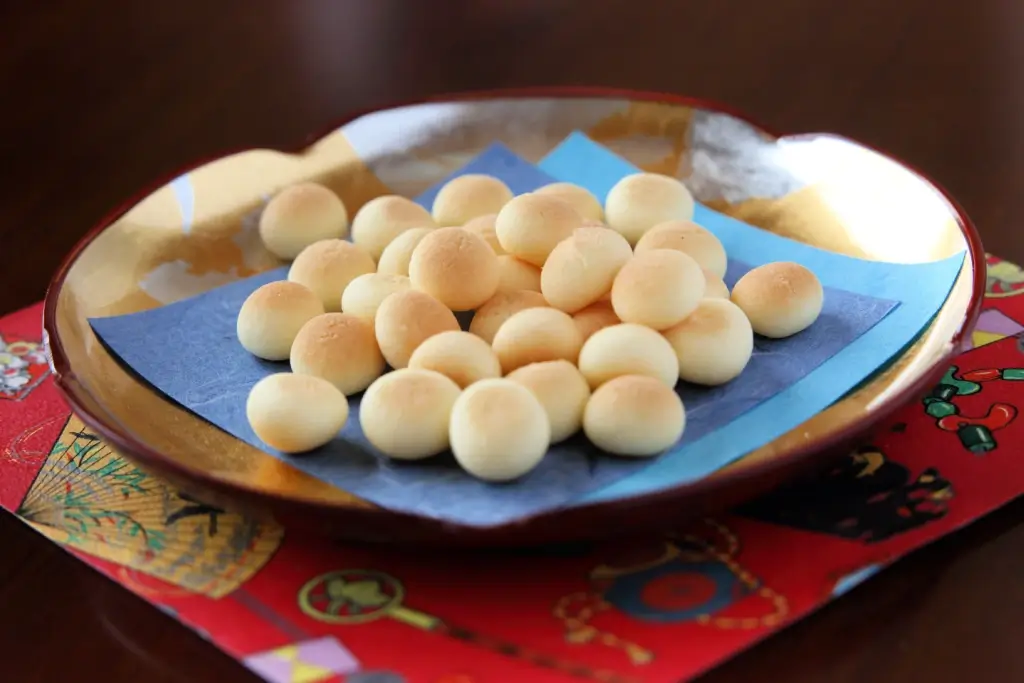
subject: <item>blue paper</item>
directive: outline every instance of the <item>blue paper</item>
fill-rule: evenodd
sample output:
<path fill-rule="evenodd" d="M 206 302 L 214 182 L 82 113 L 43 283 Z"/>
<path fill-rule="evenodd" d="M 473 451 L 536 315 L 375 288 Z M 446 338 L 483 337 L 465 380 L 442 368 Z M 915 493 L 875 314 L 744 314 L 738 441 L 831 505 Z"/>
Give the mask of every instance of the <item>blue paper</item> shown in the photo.
<path fill-rule="evenodd" d="M 642 491 L 649 470 L 663 470 L 657 489 L 704 475 L 773 437 L 757 438 L 751 446 L 732 447 L 736 440 L 753 440 L 740 429 L 716 429 L 739 415 L 734 424 L 778 401 L 787 391 L 769 398 L 815 368 L 854 338 L 905 308 L 881 297 L 847 292 L 833 286 L 827 289 L 825 310 L 815 325 L 800 335 L 783 341 L 758 340 L 757 350 L 746 373 L 728 386 L 711 390 L 680 387 L 690 417 L 682 445 L 653 462 L 618 458 L 599 453 L 580 436 L 553 448 L 537 470 L 511 485 L 492 485 L 474 480 L 459 469 L 449 454 L 420 463 L 395 463 L 375 454 L 363 436 L 358 423 L 358 398 L 352 398 L 352 413 L 340 439 L 315 453 L 292 457 L 271 451 L 255 437 L 244 415 L 245 400 L 251 385 L 269 373 L 287 370 L 287 365 L 259 361 L 243 350 L 235 336 L 235 317 L 243 299 L 260 285 L 287 275 L 283 268 L 231 284 L 193 298 L 145 312 L 90 321 L 101 340 L 128 365 L 163 393 L 224 430 L 316 477 L 386 507 L 479 526 L 507 522 L 542 511 L 608 495 L 607 491 L 625 487 L 626 496 L 635 480 Z M 463 171 L 495 174 L 523 193 L 553 180 L 500 146 L 494 146 Z M 814 403 L 830 391 L 810 391 L 815 410 L 792 420 L 785 410 L 805 411 L 810 409 L 800 396 L 792 396 L 778 412 L 795 425 L 827 404 Z M 707 458 L 692 455 L 717 438 L 732 455 Z M 738 261 L 731 261 L 726 281 L 733 282 L 748 268 Z M 427 207 L 441 183 L 418 199 Z M 768 236 L 791 247 L 800 246 L 781 238 Z M 916 267 L 888 265 L 889 270 Z M 751 234 L 761 231 L 740 225 Z"/>
<path fill-rule="evenodd" d="M 760 230 L 698 204 L 693 219 L 719 237 L 730 257 L 754 265 L 783 260 L 796 261 L 813 270 L 824 285 L 867 296 L 898 301 L 902 304 L 883 320 L 812 373 L 731 423 L 727 430 L 720 430 L 689 446 L 661 457 L 641 472 L 584 498 L 586 502 L 639 495 L 701 478 L 783 434 L 822 411 L 886 363 L 919 334 L 942 305 L 962 265 L 963 253 L 932 263 L 906 265 L 863 260 L 832 253 Z M 578 132 L 571 135 L 537 165 L 562 182 L 574 182 L 590 189 L 602 202 L 618 180 L 640 170 Z"/>

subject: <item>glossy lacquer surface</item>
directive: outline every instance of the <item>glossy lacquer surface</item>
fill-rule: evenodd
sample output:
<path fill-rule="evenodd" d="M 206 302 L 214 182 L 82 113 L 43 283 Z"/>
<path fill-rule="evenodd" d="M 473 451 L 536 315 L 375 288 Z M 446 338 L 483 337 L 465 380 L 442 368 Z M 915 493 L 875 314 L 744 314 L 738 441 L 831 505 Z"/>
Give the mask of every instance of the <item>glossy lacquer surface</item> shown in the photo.
<path fill-rule="evenodd" d="M 755 490 L 740 478 L 764 487 L 795 470 L 824 461 L 936 380 L 974 321 L 983 288 L 983 250 L 971 222 L 937 186 L 897 161 L 846 138 L 820 134 L 778 136 L 718 103 L 673 95 L 595 88 L 541 88 L 467 93 L 424 103 L 412 103 L 355 116 L 300 150 L 250 150 L 193 166 L 152 192 L 144 191 L 124 214 L 98 226 L 76 247 L 54 278 L 47 299 L 44 321 L 57 382 L 80 416 L 124 454 L 208 497 L 212 496 L 339 537 L 468 545 L 530 543 L 591 537 L 614 516 L 634 529 L 739 500 Z M 87 320 L 154 308 L 280 265 L 261 244 L 256 227 L 265 199 L 286 184 L 313 179 L 334 189 L 353 214 L 368 200 L 391 191 L 415 198 L 498 140 L 527 161 L 539 161 L 573 131 L 582 131 L 638 167 L 683 178 L 700 201 L 759 228 L 824 249 L 866 259 L 921 263 L 967 252 L 959 277 L 930 327 L 911 347 L 847 398 L 711 477 L 625 499 L 608 499 L 572 509 L 557 508 L 518 520 L 484 525 L 387 510 L 311 476 L 235 438 L 157 392 L 117 361 L 97 339 Z"/>

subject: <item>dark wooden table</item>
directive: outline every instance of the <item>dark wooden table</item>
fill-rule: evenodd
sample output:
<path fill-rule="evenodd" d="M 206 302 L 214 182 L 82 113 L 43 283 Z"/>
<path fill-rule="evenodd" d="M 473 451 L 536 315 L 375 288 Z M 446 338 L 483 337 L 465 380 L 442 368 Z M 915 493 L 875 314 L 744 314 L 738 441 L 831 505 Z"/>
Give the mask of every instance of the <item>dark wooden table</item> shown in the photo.
<path fill-rule="evenodd" d="M 51 2 L 0 2 L 0 255 L 0 313 L 41 300 L 50 274 L 78 237 L 113 205 L 159 174 L 223 149 L 289 143 L 350 110 L 421 95 L 465 89 L 542 84 L 600 84 L 676 92 L 727 101 L 783 131 L 836 131 L 890 151 L 922 168 L 952 191 L 976 220 L 989 251 L 1024 262 L 1024 76 L 1024 5 L 1017 0 L 770 0 L 431 0 L 270 0 Z M 916 554 L 822 611 L 705 677 L 708 683 L 762 680 L 801 682 L 947 683 L 1024 681 L 1020 618 L 1024 611 L 1024 503 L 1020 502 Z M 0 524 L 0 680 L 24 683 L 64 681 L 251 682 L 254 677 L 185 629 L 5 516 Z"/>

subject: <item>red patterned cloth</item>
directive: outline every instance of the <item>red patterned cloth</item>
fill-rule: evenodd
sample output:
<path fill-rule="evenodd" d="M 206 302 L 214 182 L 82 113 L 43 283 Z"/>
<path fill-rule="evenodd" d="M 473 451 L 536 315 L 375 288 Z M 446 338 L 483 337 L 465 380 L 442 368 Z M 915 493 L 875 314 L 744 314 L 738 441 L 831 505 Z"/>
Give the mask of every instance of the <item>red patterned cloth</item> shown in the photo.
<path fill-rule="evenodd" d="M 81 559 L 172 615 L 272 683 L 454 683 L 675 682 L 693 677 L 831 600 L 914 548 L 938 538 L 1012 500 L 1024 490 L 1024 458 L 1006 445 L 1024 438 L 1018 407 L 1024 394 L 1024 296 L 1020 296 L 1024 275 L 1015 265 L 992 258 L 989 263 L 988 297 L 972 350 L 960 357 L 928 398 L 907 407 L 867 445 L 813 482 L 799 483 L 721 517 L 695 522 L 666 538 L 564 549 L 543 555 L 410 555 L 403 552 L 297 541 L 282 529 L 195 501 L 123 460 L 71 415 L 52 384 L 40 345 L 39 305 L 0 319 L 0 504 Z"/>

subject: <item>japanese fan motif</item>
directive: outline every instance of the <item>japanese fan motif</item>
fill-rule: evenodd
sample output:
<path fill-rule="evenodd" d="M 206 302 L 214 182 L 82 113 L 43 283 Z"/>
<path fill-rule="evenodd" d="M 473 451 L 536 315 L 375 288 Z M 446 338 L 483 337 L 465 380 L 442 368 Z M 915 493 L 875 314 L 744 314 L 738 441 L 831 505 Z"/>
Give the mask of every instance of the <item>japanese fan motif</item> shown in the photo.
<path fill-rule="evenodd" d="M 193 592 L 217 598 L 236 589 L 264 565 L 282 541 L 283 529 L 206 504 L 174 489 L 125 460 L 72 415 L 64 427 L 16 514 L 53 541 L 131 568 Z"/>

